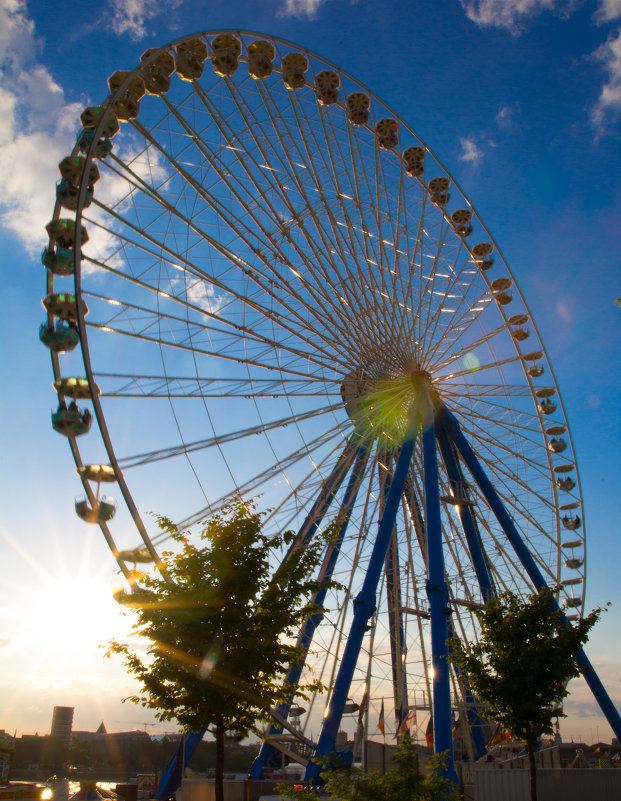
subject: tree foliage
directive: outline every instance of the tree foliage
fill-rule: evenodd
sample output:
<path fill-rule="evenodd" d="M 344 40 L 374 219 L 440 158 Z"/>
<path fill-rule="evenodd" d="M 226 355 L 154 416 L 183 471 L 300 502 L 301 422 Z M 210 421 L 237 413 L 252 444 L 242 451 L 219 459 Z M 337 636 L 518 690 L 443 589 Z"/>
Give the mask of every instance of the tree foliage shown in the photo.
<path fill-rule="evenodd" d="M 553 718 L 564 715 L 560 706 L 567 693 L 567 682 L 581 673 L 575 657 L 602 611 L 598 608 L 574 623 L 569 623 L 555 604 L 553 593 L 547 589 L 524 600 L 511 593 L 506 593 L 490 601 L 484 609 L 477 612 L 481 630 L 479 642 L 465 644 L 459 639 L 449 639 L 450 659 L 467 672 L 471 688 L 482 702 L 488 705 L 490 716 L 518 739 L 524 740 L 528 746 L 532 787 L 534 793 L 534 746 L 541 735 L 553 733 Z"/>
<path fill-rule="evenodd" d="M 163 553 L 162 572 L 137 573 L 139 590 L 127 597 L 136 619 L 131 633 L 146 645 L 146 654 L 128 644 L 115 641 L 108 644 L 108 654 L 121 654 L 127 669 L 141 683 L 141 692 L 127 699 L 154 710 L 158 720 L 176 720 L 184 729 L 196 731 L 207 725 L 216 736 L 217 744 L 222 745 L 225 730 L 244 734 L 269 718 L 269 710 L 294 690 L 302 695 L 316 685 L 288 688 L 284 679 L 290 666 L 299 656 L 294 637 L 303 618 L 316 610 L 307 600 L 319 586 L 309 578 L 314 572 L 322 542 L 296 551 L 273 573 L 270 557 L 293 542 L 293 531 L 269 537 L 262 532 L 263 515 L 254 511 L 254 505 L 239 502 L 214 515 L 204 526 L 198 547 L 166 517 L 158 517 L 159 527 L 177 543 L 177 551 Z"/>
<path fill-rule="evenodd" d="M 371 771 L 365 775 L 355 768 L 343 767 L 336 764 L 325 763 L 320 776 L 325 785 L 319 790 L 309 789 L 293 789 L 284 783 L 278 786 L 279 793 L 284 801 L 311 801 L 316 798 L 327 796 L 332 801 L 455 801 L 459 798 L 456 784 L 446 777 L 446 755 L 432 755 L 426 774 L 421 771 L 418 754 L 414 745 L 409 738 L 404 738 L 392 758 L 393 767 L 383 775 L 376 771 Z"/>

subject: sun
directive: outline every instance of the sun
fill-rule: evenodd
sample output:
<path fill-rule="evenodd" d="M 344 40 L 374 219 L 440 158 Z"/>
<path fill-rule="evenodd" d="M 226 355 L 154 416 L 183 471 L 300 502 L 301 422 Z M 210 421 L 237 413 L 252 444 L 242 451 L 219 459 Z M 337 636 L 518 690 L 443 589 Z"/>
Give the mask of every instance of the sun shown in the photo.
<path fill-rule="evenodd" d="M 22 611 L 25 625 L 30 634 L 47 653 L 57 653 L 62 662 L 77 657 L 86 650 L 91 651 L 112 638 L 125 636 L 129 625 L 113 598 L 111 584 L 104 577 L 68 574 L 48 576 L 39 584 L 28 591 L 29 604 Z"/>
<path fill-rule="evenodd" d="M 101 668 L 105 653 L 105 644 L 112 639 L 126 639 L 131 629 L 131 619 L 113 599 L 113 587 L 118 578 L 109 559 L 98 559 L 90 545 L 83 542 L 83 551 L 60 554 L 58 559 L 44 564 L 36 553 L 28 553 L 5 531 L 4 537 L 28 562 L 30 569 L 29 580 L 11 581 L 5 579 L 5 590 L 12 600 L 4 611 L 3 635 L 14 658 L 11 663 L 24 665 L 24 672 L 20 678 L 60 679 L 97 673 Z"/>
<path fill-rule="evenodd" d="M 118 657 L 106 659 L 106 645 L 110 640 L 127 641 L 131 633 L 133 617 L 113 599 L 113 588 L 121 581 L 117 568 L 94 530 L 68 524 L 60 530 L 51 521 L 45 542 L 38 547 L 27 547 L 26 541 L 0 526 L 0 539 L 8 552 L 12 552 L 14 569 L 5 571 L 2 578 L 2 599 L 0 607 L 0 704 L 5 725 L 25 732 L 48 731 L 52 710 L 56 704 L 75 707 L 74 729 L 94 730 L 102 720 L 114 728 L 122 727 L 136 718 L 136 712 L 124 707 L 122 701 L 140 690 L 133 676 L 128 675 Z"/>

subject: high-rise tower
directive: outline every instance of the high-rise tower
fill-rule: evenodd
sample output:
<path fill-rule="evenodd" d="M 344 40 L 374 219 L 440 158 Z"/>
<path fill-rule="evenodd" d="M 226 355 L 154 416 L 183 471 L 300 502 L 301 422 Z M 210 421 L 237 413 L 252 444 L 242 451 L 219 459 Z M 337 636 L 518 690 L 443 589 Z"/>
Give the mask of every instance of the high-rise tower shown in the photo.
<path fill-rule="evenodd" d="M 64 744 L 68 746 L 71 737 L 74 707 L 58 706 L 54 706 L 51 730 L 51 735 L 56 737 Z"/>

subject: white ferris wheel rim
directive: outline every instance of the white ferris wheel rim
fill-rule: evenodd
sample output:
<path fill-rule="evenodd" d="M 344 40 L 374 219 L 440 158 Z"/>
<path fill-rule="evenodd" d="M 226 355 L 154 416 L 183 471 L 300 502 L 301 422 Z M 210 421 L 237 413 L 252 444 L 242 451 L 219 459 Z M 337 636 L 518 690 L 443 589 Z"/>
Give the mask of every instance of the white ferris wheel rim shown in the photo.
<path fill-rule="evenodd" d="M 92 277 L 95 274 L 87 271 L 86 277 L 81 270 L 82 252 L 79 225 L 76 225 L 75 265 L 76 263 L 75 291 L 77 302 L 81 352 L 90 388 L 93 388 L 100 379 L 123 381 L 125 386 L 131 385 L 133 393 L 144 396 L 146 387 L 163 382 L 174 414 L 172 385 L 176 393 L 201 399 L 208 417 L 210 389 L 217 393 L 217 385 L 239 386 L 231 392 L 242 392 L 244 377 L 237 374 L 229 379 L 219 375 L 216 380 L 200 376 L 197 367 L 195 379 L 187 376 L 171 376 L 162 356 L 163 374 L 147 376 L 129 373 L 113 374 L 100 371 L 91 363 L 90 336 L 94 340 L 103 333 L 115 332 L 110 320 L 104 320 L 99 325 L 87 326 L 80 301 L 84 298 L 96 306 L 103 303 L 121 304 L 129 319 L 140 320 L 140 315 L 152 315 L 161 329 L 163 324 L 171 329 L 186 322 L 188 331 L 192 325 L 198 331 L 206 332 L 209 336 L 216 332 L 223 337 L 225 344 L 216 356 L 227 364 L 245 360 L 244 369 L 247 370 L 246 390 L 249 388 L 260 421 L 255 426 L 239 426 L 233 431 L 220 434 L 214 429 L 213 437 L 117 457 L 100 398 L 96 394 L 92 397 L 95 415 L 113 470 L 133 519 L 142 537 L 142 544 L 156 557 L 156 544 L 147 531 L 122 470 L 184 455 L 191 463 L 190 453 L 199 452 L 208 446 L 218 450 L 234 482 L 234 469 L 228 464 L 224 451 L 227 435 L 231 441 L 243 446 L 247 438 L 262 432 L 276 461 L 275 469 L 270 472 L 269 465 L 264 472 L 239 483 L 233 492 L 240 495 L 260 488 L 278 473 L 284 473 L 302 459 L 320 452 L 324 461 L 313 462 L 313 467 L 298 487 L 293 485 L 281 505 L 292 523 L 299 518 L 300 506 L 305 507 L 321 483 L 322 474 L 324 479 L 351 427 L 350 418 L 344 414 L 340 397 L 340 385 L 357 371 L 368 370 L 368 364 L 364 362 L 363 341 L 376 339 L 371 361 L 377 358 L 385 343 L 381 338 L 383 330 L 389 330 L 393 336 L 388 342 L 391 347 L 406 330 L 406 309 L 414 318 L 422 319 L 426 313 L 427 326 L 417 327 L 416 349 L 427 334 L 430 337 L 425 360 L 419 358 L 425 346 L 416 352 L 418 364 L 433 373 L 440 396 L 465 421 L 465 434 L 473 439 L 473 444 L 489 466 L 491 453 L 495 450 L 502 455 L 495 471 L 495 479 L 505 486 L 506 499 L 512 499 L 511 508 L 524 519 L 528 519 L 535 528 L 537 521 L 530 518 L 535 514 L 529 508 L 530 496 L 539 496 L 543 490 L 528 485 L 523 478 L 511 474 L 511 468 L 503 468 L 502 459 L 521 459 L 527 467 L 523 467 L 527 476 L 534 475 L 528 470 L 541 473 L 541 482 L 551 485 L 544 503 L 542 500 L 532 501 L 535 511 L 545 505 L 550 512 L 548 520 L 554 520 L 555 532 L 540 532 L 551 543 L 547 555 L 538 561 L 553 585 L 562 580 L 566 581 L 563 591 L 570 598 L 578 597 L 573 588 L 584 585 L 584 529 L 577 536 L 582 545 L 578 549 L 580 565 L 569 572 L 562 559 L 573 556 L 574 549 L 569 552 L 563 550 L 561 508 L 568 501 L 582 508 L 578 470 L 562 399 L 554 377 L 553 370 L 529 309 L 508 266 L 485 225 L 452 177 L 420 137 L 391 109 L 351 76 L 331 63 L 292 43 L 248 31 L 210 31 L 183 37 L 151 53 L 151 56 L 130 72 L 115 93 L 111 93 L 104 106 L 105 112 L 95 130 L 93 143 L 85 158 L 84 175 L 87 175 L 94 158 L 95 146 L 106 124 L 107 115 L 145 65 L 153 62 L 162 54 L 172 52 L 181 43 L 199 39 L 210 47 L 212 39 L 219 34 L 234 34 L 246 46 L 254 38 L 271 42 L 277 51 L 280 48 L 295 48 L 295 52 L 302 52 L 309 59 L 309 69 L 316 76 L 320 68 L 338 73 L 341 88 L 346 83 L 357 92 L 368 95 L 376 122 L 379 118 L 396 120 L 404 144 L 396 155 L 391 148 L 379 149 L 371 123 L 354 128 L 347 118 L 343 92 L 340 93 L 338 102 L 328 109 L 316 103 L 315 84 L 307 81 L 300 92 L 282 91 L 282 55 L 280 52 L 280 63 L 275 63 L 270 82 L 252 84 L 251 79 L 239 77 L 244 67 L 242 62 L 236 78 L 210 78 L 212 88 L 219 80 L 223 95 L 228 91 L 230 96 L 221 100 L 223 106 L 233 101 L 237 104 L 237 112 L 249 118 L 259 107 L 250 106 L 242 93 L 255 89 L 255 94 L 262 97 L 267 113 L 265 124 L 270 125 L 276 133 L 264 153 L 271 153 L 271 165 L 267 157 L 264 165 L 259 165 L 256 157 L 245 150 L 246 160 L 253 160 L 252 168 L 235 162 L 221 162 L 218 184 L 228 192 L 228 201 L 235 198 L 240 177 L 247 181 L 245 199 L 254 199 L 248 187 L 258 190 L 261 185 L 272 193 L 262 209 L 260 200 L 263 196 L 257 195 L 251 214 L 252 226 L 233 214 L 229 217 L 229 230 L 234 230 L 247 245 L 244 259 L 235 253 L 232 247 L 224 248 L 224 254 L 236 259 L 234 266 L 246 276 L 246 280 L 254 280 L 253 296 L 242 294 L 234 281 L 229 285 L 223 281 L 224 273 L 210 276 L 210 285 L 234 298 L 244 308 L 242 319 L 254 322 L 253 313 L 269 318 L 269 325 L 251 331 L 251 325 L 239 325 L 238 319 L 225 320 L 216 306 L 205 302 L 209 297 L 191 298 L 187 285 L 188 275 L 197 276 L 191 263 L 191 249 L 174 253 L 166 239 L 158 241 L 164 261 L 171 262 L 176 257 L 176 266 L 187 282 L 177 298 L 170 291 L 174 278 L 147 288 L 139 286 L 142 279 L 129 273 L 120 278 L 145 295 L 163 298 L 161 306 L 152 306 L 150 309 L 127 298 L 133 297 L 128 289 L 128 296 L 122 300 L 115 296 L 106 297 L 106 293 L 99 290 L 104 281 L 98 283 Z M 365 230 L 351 223 L 351 211 L 356 206 L 372 205 L 373 187 L 364 189 L 362 176 L 357 175 L 350 185 L 359 193 L 348 198 L 344 192 L 341 199 L 329 198 L 322 191 L 321 177 L 329 174 L 331 168 L 335 179 L 339 173 L 334 165 L 334 153 L 331 153 L 332 167 L 317 167 L 312 158 L 319 159 L 318 149 L 312 150 L 312 143 L 301 141 L 298 153 L 307 158 L 304 168 L 316 172 L 315 181 L 318 196 L 315 206 L 309 199 L 309 186 L 300 181 L 296 184 L 302 200 L 300 207 L 291 204 L 292 211 L 289 232 L 283 232 L 283 224 L 277 236 L 264 230 L 265 218 L 271 214 L 276 220 L 280 220 L 274 198 L 281 200 L 288 196 L 281 183 L 296 176 L 293 164 L 301 164 L 285 154 L 282 132 L 278 132 L 280 108 L 276 104 L 285 98 L 290 99 L 291 110 L 286 112 L 293 116 L 297 114 L 299 126 L 308 123 L 308 131 L 315 135 L 319 129 L 311 126 L 321 120 L 325 130 L 343 138 L 335 144 L 335 153 L 340 153 L 339 148 L 349 142 L 348 152 L 354 166 L 366 165 L 374 158 L 376 163 L 376 183 L 379 184 L 378 176 L 393 170 L 390 180 L 397 186 L 398 205 L 411 195 L 407 195 L 405 169 L 401 166 L 401 150 L 409 146 L 423 147 L 426 160 L 431 161 L 438 171 L 428 177 L 445 176 L 451 180 L 451 210 L 428 202 L 428 179 L 426 166 L 422 177 L 408 177 L 421 199 L 418 201 L 422 210 L 416 219 L 421 229 L 431 219 L 442 245 L 436 242 L 434 263 L 440 263 L 445 240 L 458 255 L 447 262 L 456 276 L 446 275 L 440 279 L 437 265 L 427 281 L 439 288 L 430 292 L 420 286 L 417 294 L 411 287 L 411 281 L 403 281 L 400 274 L 389 287 L 385 285 L 388 261 L 387 253 L 393 252 L 395 275 L 399 272 L 402 257 L 398 255 L 396 242 L 400 234 L 407 240 L 405 246 L 409 263 L 415 263 L 417 242 L 425 238 L 418 233 L 411 237 L 403 208 L 396 208 L 397 224 L 395 242 L 384 239 L 377 245 L 368 245 L 373 237 L 370 223 Z M 467 287 L 460 298 L 456 298 L 456 309 L 448 309 L 446 305 L 453 290 L 464 276 L 467 266 L 476 265 L 465 237 L 456 236 L 452 217 L 455 193 L 459 195 L 459 208 L 470 211 L 479 238 L 492 243 L 497 264 L 489 274 L 475 269 L 476 278 L 469 279 L 476 283 L 476 292 Z M 109 225 L 108 232 L 121 245 L 107 263 L 88 257 L 88 245 L 85 245 L 84 256 L 91 269 L 94 264 L 104 271 L 107 279 L 117 268 L 115 260 L 119 251 L 132 248 L 127 232 L 130 228 L 130 218 L 118 224 L 126 226 L 123 233 L 112 230 L 124 213 L 124 205 L 99 203 L 97 208 Z M 508 341 L 514 348 L 514 355 L 496 357 L 497 364 L 489 371 L 500 377 L 496 384 L 467 384 L 477 372 L 484 372 L 485 364 L 478 369 L 465 365 L 463 357 L 486 345 L 493 349 L 497 341 L 504 347 Z M 150 201 L 154 199 L 173 222 L 180 206 L 164 199 L 161 185 L 155 191 L 155 181 L 151 183 L 136 174 L 133 162 L 126 165 L 122 178 L 131 193 Z M 274 337 L 274 345 L 280 355 L 276 361 L 261 364 L 256 358 L 245 357 L 241 360 L 231 338 L 217 327 L 221 323 L 229 331 L 236 326 L 236 335 L 245 347 L 264 348 L 270 343 L 267 328 L 271 326 L 281 338 Z M 489 441 L 485 425 L 487 418 L 484 413 L 473 415 L 473 397 L 462 391 L 463 387 L 477 387 L 479 405 L 487 404 L 488 409 L 506 403 L 497 422 L 496 433 L 505 427 L 508 439 Z M 302 233 L 302 241 L 292 242 L 291 230 L 306 232 L 306 227 L 314 226 L 315 232 L 331 235 L 337 251 L 319 266 L 310 282 L 307 276 L 312 274 L 315 259 L 320 262 L 319 248 Z M 438 329 L 443 332 L 451 327 L 440 327 L 440 309 L 456 315 L 467 332 L 481 324 L 480 336 L 466 340 L 463 349 L 458 344 L 461 342 L 461 331 L 446 348 L 446 335 L 436 336 Z M 290 287 L 290 296 L 276 296 L 286 283 L 267 264 L 266 254 L 258 253 L 262 241 L 267 248 L 274 246 L 273 252 L 283 259 L 283 263 L 299 279 L 301 288 Z M 263 400 L 267 390 L 277 388 L 289 406 L 291 415 L 264 421 L 261 415 Z M 482 517 L 480 521 L 485 536 L 494 543 L 499 560 L 505 564 L 501 570 L 507 573 L 515 566 L 506 548 L 499 542 L 491 521 Z M 300 448 L 278 455 L 277 435 L 285 425 L 293 426 L 300 433 Z M 460 570 L 459 544 L 451 545 L 451 534 L 455 543 L 456 524 L 447 522 L 447 550 L 453 554 L 452 561 L 458 576 L 456 582 L 466 586 L 471 580 Z M 571 465 L 576 476 L 576 485 L 569 493 L 560 494 L 554 480 L 560 475 L 555 471 L 560 465 Z M 508 278 L 512 294 L 511 314 L 505 312 L 505 307 L 495 302 L 498 290 L 492 291 L 492 281 Z M 193 186 L 198 198 L 202 194 L 188 168 L 180 164 L 179 156 L 171 155 L 169 162 L 177 176 L 184 176 L 184 191 Z M 537 411 L 541 389 L 550 391 L 560 406 L 550 420 Z M 527 349 L 511 333 L 517 326 L 509 323 L 511 317 L 525 315 L 531 330 Z M 307 441 L 301 430 L 315 416 L 328 416 L 330 424 L 322 435 L 317 433 Z M 550 449 L 550 436 L 545 429 L 556 427 L 566 438 L 566 450 L 561 458 Z M 529 375 L 525 355 L 539 353 L 537 363 L 543 364 L 547 371 L 543 383 Z M 157 147 L 156 129 L 143 129 L 138 115 L 137 122 L 127 124 L 133 126 L 132 135 L 139 131 L 147 147 Z M 87 181 L 81 181 L 75 222 L 89 219 L 89 210 L 84 206 L 87 194 Z M 507 365 L 520 367 L 523 376 L 523 384 L 507 386 L 501 368 Z M 385 200 L 387 225 L 394 223 L 389 189 L 385 185 L 375 189 L 378 202 Z M 351 259 L 360 276 L 360 282 L 349 295 L 342 279 L 344 274 L 353 275 L 349 265 Z M 377 498 L 374 497 L 377 482 L 370 478 L 364 494 L 366 507 L 377 507 Z M 174 349 L 190 351 L 194 359 L 204 355 L 193 344 L 193 333 L 188 333 L 187 344 L 174 343 Z M 179 112 L 179 125 L 182 118 L 179 109 L 174 109 L 164 96 L 147 99 L 153 104 L 165 104 L 169 121 Z M 200 82 L 192 84 L 191 98 L 209 108 L 209 92 L 200 93 Z M 517 446 L 510 447 L 510 442 L 520 436 L 524 442 L 538 430 L 539 444 L 528 441 L 526 451 L 519 454 Z M 217 506 L 222 499 L 204 505 L 196 514 L 185 517 L 188 525 L 204 517 L 208 510 Z M 527 422 L 503 422 L 502 415 L 512 409 L 511 394 L 518 407 L 515 413 Z M 106 522 L 100 523 L 109 545 L 118 558 L 119 550 Z M 299 399 L 308 396 L 320 398 L 323 406 L 308 410 Z M 341 238 L 334 232 L 337 224 L 335 211 L 340 212 L 348 230 Z M 140 250 L 148 254 L 149 248 L 156 249 L 158 243 L 147 231 Z M 363 270 L 355 252 L 360 247 L 380 259 L 367 259 Z M 199 150 L 204 156 L 212 154 L 201 132 L 195 131 Z M 221 132 L 228 130 L 224 113 L 218 121 L 218 108 L 212 108 L 214 123 Z M 69 440 L 78 467 L 83 467 L 82 455 L 76 438 Z M 90 505 L 98 503 L 92 483 L 82 478 Z M 165 340 L 161 334 L 151 340 L 153 344 L 161 349 L 173 348 L 171 340 Z M 57 354 L 52 355 L 55 379 L 62 378 L 61 363 Z M 328 270 L 320 268 L 327 264 L 332 268 L 340 258 L 341 274 L 335 279 Z M 533 412 L 529 417 L 518 399 L 526 396 L 532 402 Z M 382 464 L 385 449 L 381 454 L 377 448 L 373 457 L 378 465 L 378 475 L 387 465 Z M 527 501 L 522 504 L 510 494 L 518 487 L 526 493 Z M 486 329 L 487 311 L 494 309 L 496 328 Z M 468 315 L 475 301 L 487 303 L 471 320 Z M 462 603 L 464 609 L 473 607 L 472 597 L 454 598 L 456 604 Z M 321 316 L 329 307 L 331 327 L 321 328 Z M 406 571 L 414 574 L 414 561 L 410 552 L 404 562 Z M 434 310 L 432 294 L 437 291 L 445 308 Z M 251 370 L 269 368 L 266 384 Z M 285 178 L 272 178 L 284 163 L 290 169 Z M 330 113 L 338 112 L 342 118 L 340 123 L 331 121 L 332 128 L 326 125 Z M 380 375 L 390 370 L 386 364 L 376 365 L 376 384 Z M 352 557 L 352 566 L 361 558 L 364 561 L 363 544 Z M 58 203 L 54 213 L 55 220 L 67 216 Z M 290 243 L 289 253 L 294 253 L 301 260 L 294 263 L 291 255 L 286 254 L 283 243 Z M 182 310 L 175 316 L 165 304 L 170 302 Z M 260 185 L 257 177 L 260 168 L 269 176 Z M 123 172 L 123 165 L 117 160 L 113 162 L 117 176 Z M 373 514 L 361 511 L 360 521 L 373 520 Z M 48 293 L 54 288 L 54 277 L 48 273 Z M 401 367 L 410 352 L 400 348 Z M 301 504 L 296 502 L 300 487 L 306 487 Z M 220 221 L 227 219 L 228 209 L 219 208 Z M 221 243 L 214 241 L 210 245 L 222 255 Z M 95 224 L 106 227 L 93 220 L 83 223 L 91 230 Z M 126 560 L 120 560 L 121 569 L 128 575 Z M 188 231 L 197 227 L 191 218 L 188 218 Z M 201 330 L 199 315 L 209 318 Z M 237 139 L 228 140 L 235 155 Z M 394 328 L 394 319 L 401 313 L 401 324 Z M 227 171 L 235 165 L 239 172 L 228 176 Z M 247 50 L 242 50 L 240 62 L 247 61 Z M 303 278 L 299 269 L 300 261 L 307 271 Z M 289 361 L 285 366 L 279 360 L 284 353 Z M 377 311 L 377 316 L 369 321 L 369 310 Z M 460 379 L 465 382 L 457 389 L 451 386 Z M 269 279 L 280 286 L 272 290 L 269 288 Z M 355 138 L 359 133 L 366 138 L 361 144 Z M 353 243 L 348 251 L 345 243 L 347 236 Z M 252 269 L 258 273 L 253 279 L 247 279 Z M 254 252 L 255 262 L 249 262 L 248 253 Z M 161 158 L 167 158 L 163 148 L 157 151 Z M 408 525 L 406 511 L 402 522 L 404 528 Z M 309 207 L 307 220 L 300 213 Z M 150 211 L 143 218 L 151 225 Z M 346 313 L 346 307 L 352 309 L 357 302 L 359 308 Z M 102 159 L 99 163 L 105 171 L 107 163 Z M 357 348 L 355 359 L 350 358 L 351 351 Z M 536 555 L 539 549 L 528 539 Z M 205 63 L 205 71 L 209 72 L 209 57 Z M 331 296 L 341 292 L 340 301 Z M 119 329 L 117 333 L 128 336 L 128 332 Z M 267 297 L 272 305 L 261 304 Z M 308 366 L 304 369 L 299 366 L 306 360 Z M 583 595 L 578 606 L 579 610 L 584 603 Z M 460 370 L 450 366 L 461 363 Z M 303 332 L 295 327 L 308 326 Z M 356 162 L 356 154 L 365 151 Z M 128 389 L 124 397 L 133 397 Z M 535 447 L 537 456 L 529 455 Z M 258 138 L 250 131 L 255 144 Z M 314 114 L 310 123 L 306 115 Z M 240 85 L 237 98 L 236 80 Z M 363 218 L 372 222 L 373 215 Z M 349 574 L 353 582 L 354 568 Z M 401 214 L 404 221 L 400 232 Z M 362 200 L 365 190 L 367 194 L 365 202 Z M 377 270 L 368 266 L 374 262 Z M 333 370 L 332 378 L 329 377 L 329 369 Z M 462 408 L 468 415 L 459 414 Z M 95 202 L 97 203 L 97 188 L 95 189 Z M 420 487 L 415 488 L 420 498 Z M 385 299 L 379 302 L 378 294 Z M 419 272 L 423 273 L 421 260 Z M 311 109 L 311 102 L 318 108 Z M 420 616 L 416 619 L 420 628 Z M 197 232 L 204 237 L 205 231 Z M 340 630 L 335 623 L 334 631 Z M 378 224 L 380 233 L 384 229 Z M 367 380 L 361 378 L 358 384 Z"/>

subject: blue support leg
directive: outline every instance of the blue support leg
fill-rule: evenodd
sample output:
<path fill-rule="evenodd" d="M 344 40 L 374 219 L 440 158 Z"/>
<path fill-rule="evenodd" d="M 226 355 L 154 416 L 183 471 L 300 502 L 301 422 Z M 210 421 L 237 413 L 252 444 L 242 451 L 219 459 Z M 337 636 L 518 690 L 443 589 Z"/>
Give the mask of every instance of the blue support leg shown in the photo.
<path fill-rule="evenodd" d="M 392 480 L 362 589 L 354 600 L 354 614 L 350 631 L 323 723 L 315 754 L 316 759 L 325 757 L 334 751 L 336 737 L 349 691 L 367 625 L 376 608 L 376 592 L 399 506 L 408 469 L 411 461 L 416 435 L 416 428 L 412 423 L 400 452 L 394 476 Z M 316 780 L 322 767 L 312 760 L 307 767 L 306 780 Z"/>
<path fill-rule="evenodd" d="M 331 503 L 339 489 L 359 450 L 358 446 L 355 441 L 358 437 L 352 436 L 348 441 L 330 475 L 323 482 L 318 496 L 302 525 L 295 539 L 290 546 L 282 562 L 285 563 L 294 551 L 303 546 L 312 538 Z"/>
<path fill-rule="evenodd" d="M 355 464 L 337 518 L 341 524 L 337 537 L 328 549 L 318 576 L 318 580 L 322 586 L 312 598 L 311 603 L 319 607 L 323 606 L 327 592 L 327 584 L 331 581 L 359 487 L 363 477 L 368 460 L 368 450 L 361 446 L 358 450 Z M 298 637 L 297 646 L 301 653 L 300 658 L 290 669 L 286 679 L 287 684 L 294 686 L 298 684 L 314 634 L 324 617 L 323 612 L 317 612 L 305 619 Z M 279 752 L 269 742 L 264 741 L 258 754 L 251 767 L 249 775 L 251 779 L 258 780 L 263 777 L 263 770 Z M 277 712 L 286 719 L 293 699 L 291 698 L 286 702 L 277 706 Z M 271 724 L 268 735 L 274 735 L 282 732 L 282 726 Z"/>
<path fill-rule="evenodd" d="M 468 708 L 468 715 L 474 747 L 474 756 L 475 760 L 484 755 L 486 748 L 485 739 L 482 728 L 483 724 L 476 707 L 476 700 L 470 688 L 466 672 L 453 665 Z M 425 526 L 420 505 L 417 498 L 411 478 L 408 476 L 405 487 L 405 496 L 415 530 L 418 542 L 426 564 L 426 545 Z M 447 627 L 449 639 L 456 636 L 452 619 L 447 617 Z"/>
<path fill-rule="evenodd" d="M 474 452 L 464 436 L 456 419 L 449 411 L 442 407 L 438 415 L 442 425 L 451 438 L 497 519 L 533 584 L 537 590 L 548 589 L 548 585 L 501 500 L 479 462 Z M 577 662 L 584 671 L 584 677 L 602 711 L 616 736 L 621 739 L 621 717 L 594 670 L 583 649 L 580 649 L 576 655 Z"/>
<path fill-rule="evenodd" d="M 385 560 L 386 594 L 387 599 L 391 653 L 394 707 L 396 729 L 399 740 L 403 734 L 402 728 L 407 715 L 408 708 L 407 679 L 404 662 L 406 653 L 403 621 L 398 543 L 395 526 L 393 530 Z M 382 469 L 380 465 L 380 474 L 383 478 L 382 498 L 385 499 L 392 473 L 388 468 Z M 383 460 L 388 462 L 388 456 Z"/>
<path fill-rule="evenodd" d="M 176 750 L 163 771 L 157 788 L 155 794 L 156 801 L 167 801 L 180 787 L 187 766 L 208 728 L 204 727 L 198 732 L 193 732 L 187 735 L 183 735 L 179 742 Z"/>
<path fill-rule="evenodd" d="M 486 746 L 485 737 L 483 731 L 483 722 L 477 710 L 477 701 L 471 689 L 467 672 L 456 665 L 452 665 L 454 670 L 465 702 L 467 706 L 467 713 L 474 749 L 474 762 L 482 757 L 486 752 Z M 448 618 L 448 637 L 453 638 L 457 636 L 455 630 L 452 620 Z"/>
<path fill-rule="evenodd" d="M 435 753 L 448 752 L 447 776 L 455 778 L 453 758 L 452 720 L 447 638 L 448 634 L 447 618 L 450 613 L 444 567 L 437 460 L 435 442 L 435 427 L 432 422 L 423 434 L 424 490 L 425 523 L 427 542 L 428 574 L 427 591 L 430 607 L 433 678 L 433 709 L 434 749 Z"/>
<path fill-rule="evenodd" d="M 468 500 L 460 471 L 451 444 L 441 426 L 437 428 L 437 439 L 450 483 L 456 498 L 457 511 L 468 546 L 473 565 L 475 569 L 482 598 L 484 603 L 494 595 L 494 588 L 487 567 L 480 539 Z"/>
<path fill-rule="evenodd" d="M 347 443 L 331 474 L 323 483 L 319 495 L 301 528 L 295 541 L 290 547 L 285 559 L 296 549 L 303 546 L 313 535 L 337 492 L 359 449 L 356 443 L 357 436 L 353 436 Z M 181 757 L 175 752 L 165 769 L 157 792 L 168 795 L 158 795 L 158 798 L 166 798 L 177 790 L 181 783 L 174 786 L 178 778 L 178 772 L 175 767 Z M 187 765 L 204 735 L 206 727 L 197 732 L 192 732 L 185 739 L 183 758 L 184 767 Z"/>

